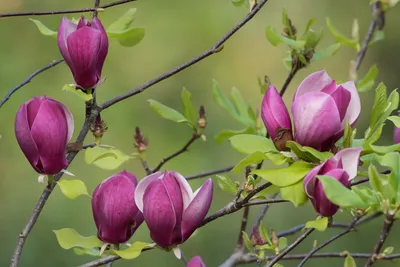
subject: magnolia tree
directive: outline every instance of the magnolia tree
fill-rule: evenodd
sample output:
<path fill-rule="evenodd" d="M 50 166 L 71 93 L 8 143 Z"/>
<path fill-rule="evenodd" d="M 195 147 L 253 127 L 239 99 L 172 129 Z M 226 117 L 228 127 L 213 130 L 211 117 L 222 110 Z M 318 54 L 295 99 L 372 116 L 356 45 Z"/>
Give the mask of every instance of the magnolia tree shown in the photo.
<path fill-rule="evenodd" d="M 135 134 L 136 159 L 140 160 L 148 176 L 139 178 L 119 167 L 132 157 L 115 148 L 102 144 L 101 139 L 108 127 L 101 118 L 101 112 L 208 57 L 222 51 L 225 42 L 260 11 L 267 1 L 234 1 L 235 6 L 244 6 L 247 10 L 245 17 L 209 49 L 198 56 L 136 88 L 101 104 L 96 103 L 97 88 L 103 84 L 102 69 L 107 57 L 110 38 L 117 39 L 122 46 L 134 46 L 144 37 L 144 29 L 131 27 L 135 9 L 131 9 L 106 28 L 97 16 L 99 11 L 134 0 L 123 0 L 103 5 L 97 0 L 92 9 L 0 14 L 1 17 L 61 14 L 93 12 L 93 18 L 82 16 L 79 20 L 62 17 L 58 31 L 53 31 L 37 20 L 33 20 L 44 35 L 57 36 L 57 44 L 63 58 L 36 71 L 22 83 L 8 93 L 0 105 L 4 104 L 12 94 L 42 72 L 64 61 L 68 65 L 75 82 L 63 88 L 75 94 L 86 104 L 86 118 L 75 142 L 70 140 L 76 128 L 71 111 L 61 101 L 45 96 L 36 96 L 21 104 L 15 118 L 15 137 L 28 162 L 39 175 L 39 182 L 45 183 L 43 191 L 26 225 L 19 236 L 10 266 L 18 266 L 25 242 L 55 186 L 59 186 L 66 197 L 74 199 L 82 194 L 91 196 L 93 219 L 98 236 L 83 237 L 76 230 L 68 228 L 53 231 L 62 249 L 71 249 L 78 254 L 88 254 L 97 258 L 80 267 L 109 265 L 120 259 L 133 260 L 143 252 L 157 249 L 172 252 L 189 267 L 207 266 L 199 254 L 187 262 L 182 253 L 182 246 L 196 230 L 222 217 L 243 210 L 242 220 L 237 222 L 240 229 L 236 247 L 221 265 L 225 267 L 254 262 L 261 266 L 282 266 L 282 260 L 300 260 L 298 266 L 304 266 L 309 259 L 320 257 L 343 257 L 345 267 L 356 266 L 355 258 L 365 258 L 365 266 L 371 266 L 377 261 L 387 261 L 400 258 L 400 254 L 393 254 L 393 248 L 384 246 L 385 240 L 400 213 L 400 177 L 399 166 L 400 118 L 392 114 L 398 107 L 400 94 L 394 89 L 388 97 L 384 83 L 374 86 L 378 71 L 375 65 L 364 75 L 358 71 L 369 46 L 383 38 L 384 19 L 387 11 L 394 7 L 397 1 L 379 0 L 371 1 L 372 17 L 365 39 L 359 41 L 358 24 L 354 21 L 352 38 L 344 37 L 327 18 L 327 26 L 338 42 L 325 49 L 317 47 L 322 35 L 312 30 L 313 18 L 306 24 L 304 34 L 300 34 L 284 9 L 282 31 L 267 25 L 266 37 L 273 46 L 285 45 L 289 52 L 283 62 L 290 73 L 280 91 L 267 78 L 259 83 L 263 95 L 260 107 L 252 107 L 246 103 L 236 89 L 232 91 L 232 101 L 224 95 L 215 81 L 213 90 L 217 102 L 246 128 L 238 131 L 224 131 L 216 137 L 217 141 L 230 140 L 231 147 L 244 155 L 243 159 L 233 166 L 185 177 L 177 170 L 161 171 L 165 163 L 183 153 L 197 140 L 202 139 L 207 123 L 204 106 L 196 111 L 191 100 L 191 94 L 185 89 L 181 92 L 184 114 L 153 100 L 149 101 L 152 108 L 161 116 L 169 120 L 189 125 L 193 132 L 191 139 L 181 149 L 164 159 L 154 168 L 149 168 L 143 154 L 148 144 L 138 127 Z M 334 54 L 341 46 L 350 46 L 357 50 L 357 55 L 349 70 L 351 80 L 339 83 L 324 70 L 311 73 L 297 86 L 290 108 L 285 106 L 282 97 L 297 72 L 313 62 Z M 314 207 L 316 219 L 282 232 L 267 228 L 262 222 L 270 204 L 286 202 L 297 207 L 310 201 Z M 354 230 L 357 226 L 373 219 L 381 219 L 383 227 L 375 245 L 370 251 L 318 252 L 322 248 Z M 104 169 L 115 170 L 115 174 L 103 180 L 90 195 L 83 181 L 69 177 L 68 167 L 82 150 L 85 155 L 86 162 Z M 361 112 L 360 94 L 375 89 L 375 96 L 368 129 L 356 139 L 356 124 Z M 343 228 L 342 232 L 313 247 L 307 254 L 293 254 L 292 250 L 300 244 L 314 231 L 329 231 L 329 228 Z M 233 200 L 210 215 L 215 185 L 222 189 L 221 193 L 232 194 Z M 394 143 L 388 146 L 375 145 L 389 119 L 395 126 Z M 341 208 L 354 218 L 347 224 L 335 223 L 334 216 Z M 246 228 L 251 206 L 260 206 L 259 216 L 251 229 Z M 149 228 L 151 242 L 138 241 L 134 232 L 141 227 Z M 244 174 L 245 182 L 233 181 L 226 175 L 217 175 L 228 172 Z M 199 188 L 192 188 L 188 180 L 210 176 Z M 84 142 L 89 131 L 94 135 L 94 142 Z M 271 162 L 276 168 L 263 168 L 263 162 Z M 302 231 L 296 240 L 288 236 Z"/>

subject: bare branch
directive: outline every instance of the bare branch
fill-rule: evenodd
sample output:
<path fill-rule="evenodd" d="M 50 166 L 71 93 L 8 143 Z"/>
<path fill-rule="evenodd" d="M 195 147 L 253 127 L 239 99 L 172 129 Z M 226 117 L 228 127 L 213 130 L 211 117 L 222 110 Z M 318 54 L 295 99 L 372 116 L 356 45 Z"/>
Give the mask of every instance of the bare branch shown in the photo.
<path fill-rule="evenodd" d="M 291 82 L 295 75 L 300 69 L 297 65 L 292 66 L 291 70 L 282 87 L 280 92 L 280 96 L 283 96 L 285 94 L 286 90 Z"/>
<path fill-rule="evenodd" d="M 111 255 L 113 256 L 108 256 L 92 261 L 82 265 L 77 266 L 80 267 L 96 267 L 104 265 L 115 261 L 121 258 L 119 256 L 115 256 Z"/>
<path fill-rule="evenodd" d="M 95 0 L 93 15 L 93 19 L 95 17 L 97 17 L 98 13 L 98 9 L 100 5 L 100 1 L 102 0 Z"/>
<path fill-rule="evenodd" d="M 223 48 L 222 45 L 236 33 L 240 29 L 258 13 L 261 9 L 269 0 L 262 0 L 254 6 L 252 10 L 248 13 L 244 19 L 243 19 L 221 38 L 209 49 L 198 56 L 179 66 L 172 70 L 168 71 L 136 88 L 114 98 L 100 105 L 101 109 L 106 109 L 115 104 L 134 95 L 138 94 L 142 92 L 148 88 L 176 74 L 200 61 L 218 52 Z"/>
<path fill-rule="evenodd" d="M 87 8 L 70 10 L 47 11 L 31 12 L 18 12 L 6 13 L 0 14 L 0 18 L 10 17 L 25 16 L 38 16 L 45 15 L 66 14 L 80 13 L 89 12 L 95 12 L 99 10 L 97 9 L 104 9 L 123 4 L 130 2 L 137 1 L 135 0 L 121 0 L 119 1 L 114 2 L 107 4 L 91 8 Z"/>
<path fill-rule="evenodd" d="M 44 71 L 49 69 L 55 66 L 64 61 L 63 59 L 59 59 L 59 60 L 54 61 L 47 65 L 39 69 L 34 72 L 29 76 L 23 82 L 19 84 L 8 92 L 6 96 L 1 100 L 0 105 L 0 109 L 4 103 L 8 101 L 13 94 L 22 87 L 27 84 L 36 76 Z"/>
<path fill-rule="evenodd" d="M 288 200 L 280 199 L 273 199 L 274 198 L 270 199 L 257 201 L 253 201 L 243 204 L 244 207 L 258 205 L 268 204 L 281 203 L 285 203 L 289 202 Z"/>
<path fill-rule="evenodd" d="M 213 170 L 199 173 L 194 175 L 184 177 L 187 179 L 185 180 L 192 180 L 194 179 L 206 177 L 212 175 L 223 173 L 231 171 L 234 167 L 235 166 L 230 166 L 225 168 L 217 169 Z"/>

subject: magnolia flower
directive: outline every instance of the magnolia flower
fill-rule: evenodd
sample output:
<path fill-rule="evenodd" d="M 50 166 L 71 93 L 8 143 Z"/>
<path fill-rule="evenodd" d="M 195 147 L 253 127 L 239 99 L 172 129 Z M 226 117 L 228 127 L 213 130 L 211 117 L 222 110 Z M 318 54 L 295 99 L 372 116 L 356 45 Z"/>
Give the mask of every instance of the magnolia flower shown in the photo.
<path fill-rule="evenodd" d="M 213 185 L 212 180 L 208 179 L 194 194 L 189 184 L 183 176 L 176 172 L 166 172 L 164 173 L 157 172 L 142 179 L 137 186 L 135 194 L 135 199 L 137 206 L 143 213 L 145 221 L 150 231 L 151 238 L 161 247 L 172 247 L 180 244 L 187 240 L 192 234 L 201 224 L 209 209 L 212 201 Z"/>
<path fill-rule="evenodd" d="M 200 256 L 196 256 L 194 257 L 187 263 L 186 267 L 206 267 L 206 266 L 202 260 Z"/>
<path fill-rule="evenodd" d="M 294 125 L 294 140 L 301 145 L 305 146 L 309 146 L 321 151 L 329 150 L 343 135 L 345 125 L 347 120 L 353 126 L 356 122 L 359 116 L 361 108 L 359 96 L 355 84 L 351 81 L 338 85 L 328 75 L 324 70 L 309 75 L 300 85 L 295 93 L 291 107 Z M 269 86 L 263 100 L 261 111 L 263 120 L 269 134 L 280 151 L 285 146 L 276 142 L 282 139 L 290 141 L 292 136 L 290 118 L 286 107 L 281 97 L 274 86 Z"/>
<path fill-rule="evenodd" d="M 19 145 L 32 167 L 39 173 L 43 175 L 53 175 L 59 172 L 67 166 L 66 153 L 66 145 L 73 135 L 74 127 L 73 117 L 69 109 L 63 104 L 53 99 L 46 97 L 35 97 L 21 105 L 16 115 L 15 122 L 15 134 Z"/>
<path fill-rule="evenodd" d="M 102 69 L 108 50 L 108 38 L 105 30 L 99 19 L 96 17 L 91 21 L 87 21 L 83 16 L 79 21 L 77 25 L 63 17 L 58 30 L 58 46 L 63 57 L 70 69 L 77 85 L 83 89 L 87 89 L 94 88 L 100 81 Z"/>
<path fill-rule="evenodd" d="M 135 203 L 134 195 L 137 184 L 137 179 L 133 174 L 126 171 L 122 171 L 106 179 L 100 184 L 96 188 L 93 194 L 92 203 L 92 207 L 93 215 L 98 232 L 98 238 L 106 243 L 114 244 L 118 244 L 127 242 L 142 223 L 144 219 L 142 214 L 138 209 Z"/>
<path fill-rule="evenodd" d="M 400 143 L 400 128 L 399 128 L 395 126 L 394 129 L 393 143 L 394 142 L 396 144 Z"/>
<path fill-rule="evenodd" d="M 351 184 L 351 180 L 356 177 L 359 164 L 360 153 L 362 149 L 360 148 L 348 148 L 340 151 L 334 156 L 311 170 L 306 176 L 304 180 L 304 185 L 305 191 L 312 203 L 315 209 L 320 215 L 329 217 L 334 215 L 338 211 L 339 207 L 327 199 L 321 182 L 315 177 L 318 175 L 323 175 L 330 176 L 336 179 L 345 186 L 349 188 Z"/>

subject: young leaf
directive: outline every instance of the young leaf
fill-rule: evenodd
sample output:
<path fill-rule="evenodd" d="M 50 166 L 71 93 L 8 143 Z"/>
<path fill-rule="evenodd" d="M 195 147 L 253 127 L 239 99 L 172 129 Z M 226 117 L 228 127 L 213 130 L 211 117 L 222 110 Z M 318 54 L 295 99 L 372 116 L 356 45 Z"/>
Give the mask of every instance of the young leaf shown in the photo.
<path fill-rule="evenodd" d="M 57 183 L 59 186 L 62 192 L 67 198 L 71 199 L 75 199 L 81 195 L 85 195 L 90 197 L 85 184 L 83 181 L 75 179 L 76 180 L 72 180 L 60 179 Z"/>
<path fill-rule="evenodd" d="M 296 207 L 304 204 L 308 202 L 308 198 L 304 191 L 303 184 L 303 180 L 300 180 L 300 181 L 292 185 L 285 187 L 281 187 L 280 191 L 282 198 L 282 199 L 291 201 Z"/>
<path fill-rule="evenodd" d="M 232 173 L 239 173 L 245 168 L 250 165 L 255 164 L 257 164 L 264 160 L 268 159 L 268 155 L 267 157 L 263 152 L 257 151 L 247 156 L 243 159 L 232 169 Z"/>
<path fill-rule="evenodd" d="M 248 103 L 246 103 L 239 91 L 236 87 L 232 87 L 231 93 L 232 101 L 239 115 L 241 121 L 246 125 L 250 125 L 255 127 L 255 122 L 257 118 L 256 116 L 250 116 L 249 109 L 251 109 L 251 108 Z"/>
<path fill-rule="evenodd" d="M 369 70 L 365 76 L 359 81 L 358 82 L 356 87 L 359 92 L 367 92 L 372 89 L 375 83 L 375 81 L 378 75 L 379 71 L 375 63 Z"/>
<path fill-rule="evenodd" d="M 383 30 L 378 30 L 376 31 L 375 31 L 371 41 L 368 45 L 369 46 L 370 46 L 384 39 L 385 35 Z"/>
<path fill-rule="evenodd" d="M 53 230 L 56 236 L 58 242 L 60 246 L 64 249 L 69 249 L 75 247 L 85 248 L 87 249 L 91 248 L 100 247 L 104 244 L 95 236 L 86 237 L 79 235 L 76 231 L 76 230 L 69 228 L 62 228 L 64 229 L 57 230 Z"/>
<path fill-rule="evenodd" d="M 263 239 L 267 241 L 270 246 L 272 246 L 272 242 L 270 238 L 270 236 L 267 230 L 263 224 L 261 223 L 259 226 L 258 231 L 259 229 L 259 233 Z"/>
<path fill-rule="evenodd" d="M 345 208 L 366 208 L 369 206 L 363 202 L 361 198 L 354 192 L 346 187 L 333 177 L 327 176 L 317 176 L 323 186 L 324 191 L 326 196 L 330 201 L 339 206 Z"/>
<path fill-rule="evenodd" d="M 99 256 L 100 254 L 100 249 L 98 248 L 92 248 L 86 249 L 78 247 L 74 247 L 73 250 L 75 254 L 80 255 L 84 255 Z"/>
<path fill-rule="evenodd" d="M 92 148 L 87 148 L 85 152 L 85 162 L 88 164 L 94 164 L 100 168 L 107 170 L 113 170 L 117 168 L 122 164 L 132 158 L 131 156 L 127 155 L 121 151 L 114 148 L 108 147 L 97 146 Z"/>
<path fill-rule="evenodd" d="M 109 38 L 118 40 L 118 41 L 122 46 L 127 47 L 131 47 L 138 44 L 144 38 L 145 34 L 145 29 L 143 28 L 132 27 L 123 31 L 107 31 L 107 34 Z"/>
<path fill-rule="evenodd" d="M 124 259 L 129 260 L 136 258 L 140 255 L 143 249 L 147 248 L 151 248 L 155 246 L 155 244 L 149 244 L 144 242 L 136 241 L 128 248 L 123 250 L 110 250 L 114 253 Z"/>
<path fill-rule="evenodd" d="M 348 253 L 346 259 L 345 257 L 344 267 L 357 267 L 356 263 L 353 257 L 349 254 Z"/>
<path fill-rule="evenodd" d="M 287 168 L 271 169 L 256 170 L 252 171 L 252 173 L 260 176 L 266 180 L 279 187 L 286 187 L 294 184 L 298 182 L 313 168 L 313 164 L 302 161 L 296 161 Z"/>
<path fill-rule="evenodd" d="M 400 181 L 400 156 L 398 152 L 392 152 L 382 156 L 376 156 L 376 160 L 378 161 L 380 165 L 390 168 L 397 181 Z"/>
<path fill-rule="evenodd" d="M 62 89 L 62 91 L 65 91 L 70 92 L 76 95 L 82 99 L 86 102 L 91 100 L 93 97 L 93 95 L 92 94 L 88 94 L 79 89 L 76 89 L 74 84 L 65 84 Z"/>
<path fill-rule="evenodd" d="M 269 139 L 263 136 L 254 135 L 246 134 L 239 134 L 241 135 L 236 135 L 231 137 L 230 139 L 231 145 L 235 150 L 241 153 L 248 154 L 254 153 L 254 152 L 258 151 L 263 152 L 276 151 L 276 149 L 272 141 Z"/>
<path fill-rule="evenodd" d="M 253 250 L 253 246 L 246 232 L 244 231 L 242 231 L 242 237 L 245 245 L 248 250 L 251 251 Z"/>
<path fill-rule="evenodd" d="M 220 132 L 216 137 L 215 135 L 215 140 L 217 143 L 221 143 L 227 139 L 228 139 L 233 136 L 241 134 L 254 134 L 256 133 L 254 129 L 255 128 L 249 127 L 246 128 L 241 130 L 224 130 Z"/>
<path fill-rule="evenodd" d="M 311 60 L 311 62 L 313 62 L 324 59 L 325 58 L 335 55 L 339 50 L 341 46 L 341 44 L 340 43 L 336 43 L 331 45 L 330 46 L 323 50 L 316 52 L 313 56 Z"/>
<path fill-rule="evenodd" d="M 329 152 L 322 152 L 318 151 L 313 148 L 305 146 L 303 147 L 299 144 L 293 141 L 288 141 L 286 145 L 287 147 L 291 149 L 294 154 L 301 159 L 311 162 L 318 163 L 326 160 L 333 156 L 333 154 Z"/>
<path fill-rule="evenodd" d="M 166 119 L 179 123 L 185 123 L 192 127 L 193 128 L 194 126 L 186 117 L 179 112 L 158 102 L 159 101 L 151 100 L 151 99 L 147 101 L 150 103 L 150 107 L 161 116 Z"/>
<path fill-rule="evenodd" d="M 265 157 L 266 155 L 270 161 L 275 165 L 279 166 L 287 162 L 291 161 L 291 159 L 283 155 L 282 153 L 274 151 L 269 152 L 265 153 Z"/>
<path fill-rule="evenodd" d="M 293 34 L 292 29 L 287 13 L 286 9 L 283 8 L 282 13 L 282 23 L 284 27 L 287 31 L 289 34 L 289 38 L 294 39 L 293 36 L 294 38 Z"/>
<path fill-rule="evenodd" d="M 387 119 L 393 122 L 395 126 L 395 127 L 400 128 L 400 117 L 398 116 L 389 116 Z"/>
<path fill-rule="evenodd" d="M 305 227 L 306 228 L 313 228 L 319 231 L 324 232 L 326 229 L 328 225 L 328 217 L 320 217 L 315 220 L 306 222 Z"/>
<path fill-rule="evenodd" d="M 389 255 L 393 253 L 394 249 L 395 248 L 391 246 L 389 247 L 388 247 L 384 249 L 382 254 L 385 255 Z"/>
<path fill-rule="evenodd" d="M 279 240 L 279 251 L 281 251 L 285 248 L 287 247 L 288 241 L 286 237 L 280 237 Z"/>
<path fill-rule="evenodd" d="M 130 9 L 120 17 L 107 28 L 107 33 L 108 31 L 113 32 L 118 32 L 123 31 L 129 28 L 129 27 L 132 23 L 134 20 L 135 14 L 137 10 L 136 8 L 130 8 Z"/>
<path fill-rule="evenodd" d="M 326 23 L 329 30 L 334 37 L 335 37 L 336 41 L 344 45 L 352 47 L 358 51 L 359 51 L 360 47 L 360 45 L 357 40 L 355 40 L 347 38 L 338 31 L 333 25 L 330 19 L 327 16 L 326 21 Z"/>
<path fill-rule="evenodd" d="M 30 20 L 35 23 L 35 24 L 39 30 L 43 35 L 48 36 L 57 37 L 57 32 L 50 29 L 41 22 L 41 21 L 33 19 L 28 19 Z"/>
<path fill-rule="evenodd" d="M 194 108 L 192 101 L 192 96 L 190 92 L 185 88 L 184 87 L 181 93 L 181 101 L 183 105 L 184 109 L 184 116 L 193 124 L 191 125 L 196 125 L 196 121 L 197 117 L 196 111 Z"/>
<path fill-rule="evenodd" d="M 344 131 L 343 144 L 343 148 L 351 148 L 352 146 L 353 136 L 353 132 L 350 124 L 347 120 L 346 122 Z"/>
<path fill-rule="evenodd" d="M 221 190 L 225 192 L 229 192 L 235 194 L 236 194 L 238 189 L 236 185 L 229 177 L 221 175 L 216 175 L 217 179 L 218 185 L 221 189 Z"/>
<path fill-rule="evenodd" d="M 273 46 L 277 46 L 278 45 L 282 42 L 286 44 L 293 49 L 299 51 L 303 49 L 304 49 L 306 42 L 303 40 L 295 40 L 288 38 L 284 36 L 271 26 L 267 26 L 265 32 L 267 39 Z"/>

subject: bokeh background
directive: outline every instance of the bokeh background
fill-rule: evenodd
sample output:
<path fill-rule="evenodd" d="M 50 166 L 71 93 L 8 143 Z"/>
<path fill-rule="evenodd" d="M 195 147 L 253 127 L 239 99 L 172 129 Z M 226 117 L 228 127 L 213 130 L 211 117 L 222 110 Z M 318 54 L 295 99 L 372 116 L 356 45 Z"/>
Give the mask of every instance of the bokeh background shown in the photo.
<path fill-rule="evenodd" d="M 371 16 L 367 0 L 301 0 L 270 0 L 258 15 L 227 42 L 223 51 L 129 99 L 105 111 L 102 115 L 109 127 L 103 141 L 128 153 L 133 153 L 132 137 L 135 126 L 140 126 L 150 143 L 147 155 L 150 166 L 154 167 L 160 159 L 181 147 L 191 137 L 190 129 L 185 125 L 176 124 L 160 117 L 151 110 L 146 100 L 154 99 L 181 111 L 180 92 L 184 85 L 192 93 L 196 107 L 202 104 L 206 107 L 208 123 L 206 131 L 207 141 L 197 141 L 188 152 L 164 166 L 188 175 L 234 164 L 243 157 L 231 148 L 228 142 L 217 146 L 213 137 L 224 129 L 238 129 L 242 127 L 212 100 L 212 79 L 216 79 L 226 94 L 235 85 L 251 105 L 258 108 L 262 99 L 256 78 L 267 74 L 277 87 L 281 87 L 288 73 L 280 61 L 285 55 L 285 47 L 272 47 L 266 40 L 264 33 L 267 24 L 281 28 L 281 11 L 284 7 L 301 33 L 310 17 L 318 19 L 314 28 L 325 28 L 325 34 L 320 47 L 325 47 L 335 42 L 325 26 L 325 17 L 330 16 L 335 26 L 350 37 L 353 19 L 358 18 L 362 38 L 366 32 Z M 245 15 L 247 9 L 234 7 L 230 1 L 194 0 L 140 1 L 108 9 L 99 16 L 106 26 L 131 7 L 138 8 L 134 26 L 146 27 L 146 36 L 140 44 L 131 48 L 125 48 L 112 41 L 103 74 L 108 80 L 98 91 L 98 99 L 100 103 L 133 88 L 186 61 L 207 49 Z M 40 75 L 16 93 L 0 110 L 0 266 L 8 266 L 19 233 L 25 224 L 43 188 L 37 181 L 37 176 L 20 150 L 14 136 L 13 124 L 16 111 L 23 102 L 36 95 L 47 95 L 62 101 L 73 111 L 76 123 L 76 136 L 84 118 L 84 104 L 74 95 L 60 90 L 64 84 L 73 82 L 69 69 L 63 63 Z M 76 266 L 95 259 L 89 256 L 80 256 L 59 247 L 52 229 L 74 228 L 82 235 L 95 235 L 96 231 L 92 218 L 90 202 L 87 196 L 68 201 L 56 187 L 26 243 L 20 266 Z M 41 35 L 28 17 L 0 19 L 0 89 L 1 97 L 35 70 L 60 57 L 55 39 Z M 196 236 L 181 246 L 187 258 L 200 254 L 208 266 L 219 266 L 232 252 L 236 243 L 241 211 L 218 220 L 201 229 Z M 380 69 L 379 78 L 391 89 L 398 87 L 400 63 L 399 7 L 387 14 L 384 40 L 369 49 L 360 71 L 362 76 L 374 62 Z M 315 63 L 298 73 L 289 87 L 284 99 L 289 106 L 294 91 L 301 80 L 312 72 L 325 68 L 334 79 L 345 81 L 349 75 L 349 63 L 356 55 L 353 49 L 343 46 L 336 56 Z M 370 224 L 361 226 L 358 231 L 340 239 L 323 251 L 371 252 L 380 231 L 382 220 L 378 219 Z M 273 205 L 264 221 L 265 226 L 280 231 L 315 218 L 315 214 L 310 204 L 296 209 L 290 204 Z M 90 7 L 94 1 L 14 0 L 0 0 L 0 12 L 54 10 Z M 85 164 L 82 152 L 68 169 L 85 182 L 90 192 L 104 179 L 114 173 Z M 171 253 L 155 250 L 144 254 L 132 261 L 117 261 L 114 266 L 184 266 Z M 366 129 L 373 98 L 373 91 L 361 95 L 363 111 L 358 126 L 360 135 Z M 314 233 L 294 252 L 308 252 L 314 240 L 322 241 L 341 230 L 332 229 L 324 233 Z M 216 186 L 214 200 L 210 212 L 216 211 L 230 201 L 233 196 L 223 192 Z M 306 266 L 321 266 L 330 267 L 343 266 L 343 259 L 309 260 Z M 121 167 L 141 177 L 145 174 L 139 161 L 130 160 Z M 61 16 L 42 16 L 37 18 L 54 30 L 58 27 Z M 396 225 L 385 246 L 398 246 L 400 230 Z M 144 224 L 134 236 L 132 240 L 151 241 Z M 385 127 L 382 144 L 392 142 L 392 124 Z M 336 216 L 337 220 L 347 222 L 351 217 L 343 211 Z M 253 207 L 249 223 L 251 227 L 260 207 Z M 296 266 L 298 262 L 286 260 L 285 267 Z M 203 180 L 190 182 L 194 188 L 200 187 Z M 394 266 L 396 263 L 382 262 L 375 266 Z M 92 142 L 92 136 L 88 135 L 86 143 Z M 238 181 L 243 176 L 232 176 Z"/>

